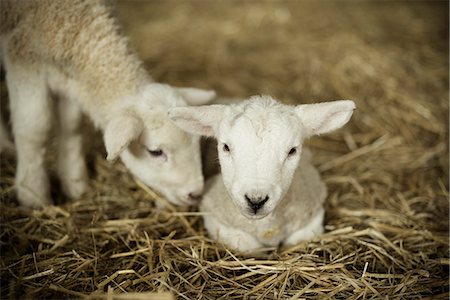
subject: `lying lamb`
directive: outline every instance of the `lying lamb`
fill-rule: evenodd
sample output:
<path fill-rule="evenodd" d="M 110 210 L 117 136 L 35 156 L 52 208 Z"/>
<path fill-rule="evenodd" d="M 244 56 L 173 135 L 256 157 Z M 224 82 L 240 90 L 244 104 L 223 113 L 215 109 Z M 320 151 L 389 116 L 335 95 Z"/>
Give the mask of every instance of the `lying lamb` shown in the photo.
<path fill-rule="evenodd" d="M 215 97 L 215 92 L 189 88 L 176 88 L 154 82 L 129 48 L 126 38 L 122 36 L 108 4 L 104 1 L 62 0 L 18 1 L 2 0 L 0 14 L 0 56 L 7 72 L 6 76 L 11 108 L 11 115 L 18 161 L 15 184 L 19 201 L 23 206 L 38 207 L 50 202 L 48 178 L 44 168 L 45 143 L 54 118 L 53 109 L 55 103 L 58 116 L 58 171 L 64 191 L 71 197 L 79 197 L 87 188 L 86 166 L 83 158 L 80 125 L 82 111 L 88 115 L 97 127 L 104 131 L 104 140 L 109 161 L 120 157 L 130 171 L 148 185 L 159 191 L 175 204 L 192 204 L 203 191 L 203 179 L 201 168 L 199 137 L 194 137 L 173 125 L 167 117 L 167 108 L 189 104 L 206 104 Z M 2 128 L 1 138 L 8 136 Z M 7 145 L 6 141 L 0 141 L 1 146 Z"/>
<path fill-rule="evenodd" d="M 213 105 L 194 108 L 174 108 L 169 110 L 170 118 L 180 127 L 193 133 L 216 137 L 218 141 L 218 150 L 222 173 L 211 180 L 209 188 L 199 208 L 204 212 L 205 227 L 214 238 L 235 249 L 242 251 L 247 251 L 266 246 L 277 246 L 281 243 L 291 245 L 303 240 L 309 239 L 323 231 L 324 202 L 326 195 L 326 189 L 317 171 L 311 162 L 311 154 L 301 146 L 306 138 L 338 129 L 348 122 L 355 108 L 354 101 L 347 100 L 295 106 L 284 105 L 267 96 L 254 96 L 247 101 L 234 105 Z"/>

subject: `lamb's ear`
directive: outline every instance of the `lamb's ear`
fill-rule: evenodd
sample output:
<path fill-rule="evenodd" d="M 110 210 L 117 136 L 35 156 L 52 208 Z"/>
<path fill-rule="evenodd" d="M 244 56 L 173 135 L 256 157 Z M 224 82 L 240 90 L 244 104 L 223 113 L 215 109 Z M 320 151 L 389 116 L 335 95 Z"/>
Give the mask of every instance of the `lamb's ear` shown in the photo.
<path fill-rule="evenodd" d="M 209 106 L 186 107 L 176 107 L 169 109 L 168 115 L 172 122 L 183 130 L 194 134 L 206 136 L 215 136 L 215 128 L 222 118 L 226 107 L 226 105 L 207 105 Z"/>
<path fill-rule="evenodd" d="M 216 92 L 212 90 L 205 90 L 196 88 L 192 88 L 190 87 L 188 88 L 176 88 L 177 90 L 183 97 L 189 105 L 204 105 L 209 103 L 216 98 Z"/>
<path fill-rule="evenodd" d="M 143 122 L 139 117 L 132 113 L 124 113 L 123 115 L 119 115 L 111 119 L 107 125 L 104 132 L 104 140 L 107 153 L 107 160 L 111 161 L 117 159 L 120 154 L 127 148 L 132 141 L 136 140 L 140 136 L 142 132 L 144 127 Z"/>
<path fill-rule="evenodd" d="M 341 127 L 347 123 L 352 115 L 353 111 L 356 107 L 354 102 L 350 100 L 340 100 L 338 101 L 326 102 L 322 103 L 299 105 L 295 108 L 296 113 L 307 130 L 309 135 L 317 135 L 330 132 Z"/>

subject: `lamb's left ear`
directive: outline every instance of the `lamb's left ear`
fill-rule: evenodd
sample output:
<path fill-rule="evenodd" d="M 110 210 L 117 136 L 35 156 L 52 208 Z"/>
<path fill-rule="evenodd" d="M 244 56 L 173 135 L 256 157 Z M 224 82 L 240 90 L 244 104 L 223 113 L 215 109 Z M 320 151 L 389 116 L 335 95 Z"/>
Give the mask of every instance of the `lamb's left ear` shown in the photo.
<path fill-rule="evenodd" d="M 129 112 L 125 112 L 124 114 L 113 117 L 108 123 L 105 129 L 104 136 L 104 140 L 107 153 L 107 160 L 111 161 L 117 159 L 120 154 L 127 148 L 132 141 L 136 140 L 140 136 L 142 132 L 144 127 L 143 122 L 140 118 L 133 113 Z"/>
<path fill-rule="evenodd" d="M 327 102 L 322 103 L 299 105 L 295 108 L 296 113 L 299 117 L 301 121 L 308 131 L 308 136 L 317 135 L 330 132 L 334 130 L 338 129 L 347 123 L 352 115 L 353 111 L 356 107 L 354 102 L 350 100 L 341 100 L 337 101 Z"/>
<path fill-rule="evenodd" d="M 190 88 L 176 88 L 177 90 L 183 97 L 189 105 L 204 105 L 209 103 L 216 98 L 216 92 L 212 90 L 205 90 L 196 88 L 192 88 L 188 87 Z"/>
<path fill-rule="evenodd" d="M 168 114 L 173 123 L 183 130 L 194 134 L 206 136 L 215 136 L 215 130 L 217 125 L 221 120 L 223 116 L 225 110 L 227 106 L 225 105 L 205 105 L 207 106 L 187 107 L 176 107 L 169 109 Z"/>

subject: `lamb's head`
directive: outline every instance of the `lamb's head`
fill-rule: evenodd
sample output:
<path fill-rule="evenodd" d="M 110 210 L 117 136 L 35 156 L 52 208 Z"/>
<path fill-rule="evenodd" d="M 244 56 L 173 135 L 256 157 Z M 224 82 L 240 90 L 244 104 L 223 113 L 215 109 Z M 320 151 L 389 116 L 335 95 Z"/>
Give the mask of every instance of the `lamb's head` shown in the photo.
<path fill-rule="evenodd" d="M 288 190 L 301 156 L 303 140 L 313 135 L 321 134 L 335 130 L 347 123 L 353 112 L 355 105 L 353 101 L 346 100 L 304 105 L 290 106 L 279 103 L 267 96 L 255 96 L 237 105 L 214 105 L 191 108 L 172 108 L 169 112 L 171 119 L 181 128 L 193 133 L 216 137 L 218 142 L 218 151 L 224 183 L 233 202 L 237 205 L 244 216 L 255 219 L 263 218 L 272 212 Z"/>
<path fill-rule="evenodd" d="M 205 104 L 211 101 L 215 96 L 215 92 L 191 88 L 174 88 L 167 85 L 151 84 L 143 91 L 138 99 L 130 100 L 123 108 L 119 109 L 113 118 L 107 124 L 104 135 L 105 144 L 109 160 L 115 160 L 119 156 L 130 172 L 146 184 L 162 194 L 171 202 L 178 205 L 194 204 L 199 200 L 203 190 L 204 182 L 201 165 L 200 138 L 180 129 L 171 122 L 168 117 L 168 108 L 176 106 L 186 106 L 186 104 Z"/>

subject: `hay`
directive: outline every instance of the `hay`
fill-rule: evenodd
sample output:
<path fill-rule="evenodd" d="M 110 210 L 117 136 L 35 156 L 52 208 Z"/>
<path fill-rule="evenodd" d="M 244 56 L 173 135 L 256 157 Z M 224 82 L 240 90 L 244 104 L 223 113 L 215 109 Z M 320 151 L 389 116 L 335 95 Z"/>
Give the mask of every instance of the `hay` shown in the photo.
<path fill-rule="evenodd" d="M 120 163 L 112 166 L 104 160 L 103 148 L 98 141 L 91 151 L 92 176 L 90 192 L 80 199 L 34 212 L 18 207 L 12 190 L 15 162 L 13 154 L 2 154 L 0 183 L 1 189 L 1 298 L 178 299 L 210 299 L 413 298 L 449 298 L 448 178 L 448 4 L 444 2 L 420 3 L 380 3 L 212 2 L 196 2 L 124 2 L 118 4 L 118 11 L 133 44 L 155 78 L 176 85 L 210 87 L 227 96 L 245 96 L 257 93 L 267 93 L 288 103 L 310 102 L 317 100 L 348 98 L 356 100 L 358 108 L 348 126 L 335 134 L 313 139 L 309 143 L 315 154 L 315 160 L 329 188 L 326 210 L 326 233 L 315 239 L 289 248 L 276 249 L 250 256 L 233 253 L 206 237 L 201 217 L 193 208 L 186 210 L 176 208 L 131 177 Z M 50 165 L 54 160 L 54 152 L 49 152 Z M 55 199 L 61 200 L 61 193 L 55 192 Z M 2 84 L 2 99 L 7 96 Z"/>

